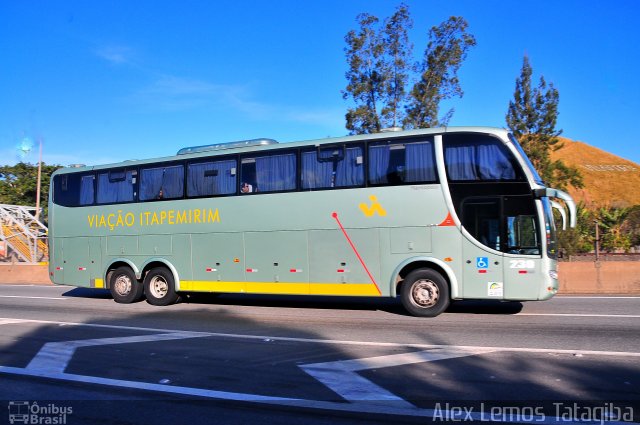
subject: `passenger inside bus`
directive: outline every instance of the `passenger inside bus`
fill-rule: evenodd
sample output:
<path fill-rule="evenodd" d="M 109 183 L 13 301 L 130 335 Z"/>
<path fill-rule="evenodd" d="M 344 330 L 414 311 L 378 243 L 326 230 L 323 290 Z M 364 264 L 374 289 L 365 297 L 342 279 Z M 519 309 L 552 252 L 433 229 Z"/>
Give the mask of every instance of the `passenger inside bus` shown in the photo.
<path fill-rule="evenodd" d="M 243 182 L 240 190 L 242 194 L 248 193 L 257 192 L 257 190 L 254 190 L 254 186 L 246 182 Z"/>

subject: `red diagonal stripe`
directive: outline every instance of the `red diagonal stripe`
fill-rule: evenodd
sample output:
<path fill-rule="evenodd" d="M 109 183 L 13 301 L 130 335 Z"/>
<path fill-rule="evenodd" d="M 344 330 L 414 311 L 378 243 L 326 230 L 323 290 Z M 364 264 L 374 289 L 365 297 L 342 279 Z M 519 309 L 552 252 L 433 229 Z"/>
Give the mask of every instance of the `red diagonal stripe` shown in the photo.
<path fill-rule="evenodd" d="M 345 237 L 365 270 L 371 281 L 374 285 L 380 296 L 381 292 L 376 282 L 356 248 L 347 233 L 339 219 L 337 213 L 333 211 L 332 216 L 336 221 Z"/>

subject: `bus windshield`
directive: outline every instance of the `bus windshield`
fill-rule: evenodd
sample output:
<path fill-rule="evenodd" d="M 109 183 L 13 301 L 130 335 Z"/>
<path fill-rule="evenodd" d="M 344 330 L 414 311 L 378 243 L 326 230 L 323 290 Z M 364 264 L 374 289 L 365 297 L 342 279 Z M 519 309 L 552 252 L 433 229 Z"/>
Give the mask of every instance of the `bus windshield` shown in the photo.
<path fill-rule="evenodd" d="M 544 197 L 542 200 L 544 212 L 545 227 L 547 246 L 547 253 L 550 258 L 557 258 L 557 248 L 556 231 L 554 219 L 550 201 L 548 197 Z"/>
<path fill-rule="evenodd" d="M 545 185 L 541 177 L 530 160 L 522 147 L 513 134 L 509 133 L 509 138 L 518 151 L 521 157 L 524 161 L 527 167 L 530 171 L 533 177 L 535 182 L 541 185 Z"/>

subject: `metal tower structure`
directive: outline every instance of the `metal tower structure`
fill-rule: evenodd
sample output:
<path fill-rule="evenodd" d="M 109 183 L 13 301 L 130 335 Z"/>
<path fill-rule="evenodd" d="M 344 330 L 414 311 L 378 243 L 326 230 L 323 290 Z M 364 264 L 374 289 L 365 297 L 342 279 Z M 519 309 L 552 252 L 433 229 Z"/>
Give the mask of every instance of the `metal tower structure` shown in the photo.
<path fill-rule="evenodd" d="M 48 261 L 47 228 L 42 222 L 35 218 L 36 214 L 36 207 L 0 204 L 0 240 L 6 242 L 9 251 L 14 253 L 20 261 L 31 263 L 35 263 L 44 261 Z"/>

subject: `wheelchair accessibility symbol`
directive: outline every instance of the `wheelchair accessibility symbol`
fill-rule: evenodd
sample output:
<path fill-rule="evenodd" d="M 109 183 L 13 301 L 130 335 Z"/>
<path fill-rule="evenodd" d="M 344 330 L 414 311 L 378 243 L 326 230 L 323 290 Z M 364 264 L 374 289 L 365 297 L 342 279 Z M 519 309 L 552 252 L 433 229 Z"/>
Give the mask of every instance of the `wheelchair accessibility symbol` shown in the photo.
<path fill-rule="evenodd" d="M 488 268 L 489 264 L 488 257 L 477 257 L 476 260 L 476 267 L 479 269 L 484 269 Z"/>

